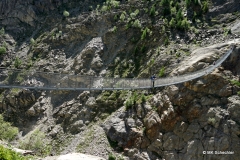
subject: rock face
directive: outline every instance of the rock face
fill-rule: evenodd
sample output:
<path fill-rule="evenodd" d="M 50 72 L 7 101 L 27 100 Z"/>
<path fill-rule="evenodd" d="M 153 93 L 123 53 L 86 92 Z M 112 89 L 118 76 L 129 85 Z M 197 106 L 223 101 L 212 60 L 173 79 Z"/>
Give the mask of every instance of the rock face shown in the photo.
<path fill-rule="evenodd" d="M 112 146 L 124 153 L 130 159 L 136 160 L 165 159 L 181 160 L 190 159 L 239 159 L 239 139 L 240 135 L 239 122 L 239 86 L 233 85 L 228 80 L 239 80 L 240 69 L 239 56 L 240 49 L 238 45 L 230 58 L 212 73 L 196 80 L 159 89 L 150 99 L 147 91 L 141 91 L 149 98 L 144 102 L 135 103 L 128 110 L 122 105 L 132 91 L 44 91 L 11 89 L 6 91 L 0 90 L 1 94 L 0 111 L 5 114 L 6 119 L 13 122 L 22 130 L 23 135 L 30 133 L 32 128 L 39 128 L 52 140 L 53 154 L 62 153 L 69 153 L 77 150 L 107 158 L 109 153 L 113 151 Z M 196 28 L 191 28 L 189 32 L 172 29 L 173 33 L 164 25 L 166 19 L 162 20 L 160 10 L 153 13 L 158 17 L 149 16 L 142 5 L 151 6 L 156 1 L 121 1 L 121 6 L 114 8 L 110 11 L 103 12 L 101 7 L 110 3 L 100 0 L 0 0 L 0 28 L 5 28 L 7 34 L 0 35 L 0 46 L 6 46 L 8 52 L 4 55 L 0 55 L 1 62 L 0 66 L 15 68 L 14 58 L 19 57 L 22 61 L 22 68 L 38 71 L 57 72 L 96 76 L 123 77 L 149 77 L 151 71 L 158 72 L 161 68 L 166 70 L 165 77 L 168 73 L 181 74 L 196 71 L 213 63 L 223 53 L 229 48 L 229 44 L 222 43 L 230 38 L 239 37 L 239 23 L 232 24 L 233 34 L 223 35 L 226 19 L 220 15 L 216 18 L 220 19 L 219 23 L 223 22 L 222 26 L 211 29 L 205 26 L 209 21 L 214 20 L 213 15 L 237 11 L 239 10 L 239 2 L 235 0 L 214 1 L 206 17 L 206 23 L 196 22 Z M 205 155 L 203 151 L 234 151 L 234 155 Z M 207 48 L 200 46 L 219 42 L 218 46 Z M 63 14 L 64 9 L 69 9 L 70 16 L 66 18 Z M 1 74 L 0 78 L 2 81 L 8 78 L 8 74 Z M 29 81 L 30 85 L 40 82 L 37 78 Z M 121 14 L 125 15 L 127 23 L 120 19 Z M 191 53 L 192 44 L 194 41 L 193 47 L 201 47 Z M 88 129 L 93 125 L 98 125 L 94 131 Z M 162 45 L 164 40 L 168 43 L 168 39 L 172 42 L 168 45 Z M 35 43 L 30 45 L 30 38 L 35 39 Z M 138 18 L 141 26 L 135 28 Z M 73 82 L 88 83 L 73 79 Z M 147 31 L 145 40 L 143 33 Z M 99 3 L 101 8 L 95 8 Z M 232 21 L 234 14 L 228 20 Z M 84 12 L 93 9 L 93 12 Z M 190 20 L 194 17 L 189 15 Z M 108 138 L 104 135 L 104 130 Z M 97 133 L 101 130 L 101 134 Z"/>
<path fill-rule="evenodd" d="M 148 104 L 134 105 L 133 108 L 123 112 L 119 112 L 111 117 L 105 124 L 104 128 L 106 133 L 111 140 L 117 142 L 119 146 L 123 148 L 130 159 L 174 159 L 178 160 L 191 159 L 238 159 L 240 147 L 240 134 L 239 115 L 240 99 L 236 92 L 240 90 L 238 87 L 231 85 L 225 76 L 235 79 L 231 71 L 223 70 L 219 68 L 212 73 L 208 75 L 193 81 L 187 82 L 182 85 L 176 85 L 170 86 L 152 97 Z M 212 155 L 205 154 L 205 151 L 219 151 Z M 220 151 L 225 152 L 230 150 L 229 154 L 216 154 Z M 140 150 L 147 155 L 148 158 L 138 153 Z M 135 133 L 139 127 L 139 134 Z M 154 110 L 151 106 L 155 106 Z M 138 158 L 135 157 L 137 153 Z"/>

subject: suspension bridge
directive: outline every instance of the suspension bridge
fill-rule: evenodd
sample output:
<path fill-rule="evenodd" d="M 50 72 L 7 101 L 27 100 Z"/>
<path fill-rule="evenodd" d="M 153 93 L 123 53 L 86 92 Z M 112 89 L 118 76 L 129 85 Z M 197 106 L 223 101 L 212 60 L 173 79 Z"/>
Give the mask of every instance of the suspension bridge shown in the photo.
<path fill-rule="evenodd" d="M 147 89 L 152 88 L 152 82 L 149 77 L 145 79 L 123 78 L 117 78 L 97 77 L 77 75 L 43 72 L 39 72 L 24 70 L 18 70 L 0 69 L 0 88 L 18 88 L 29 89 L 52 90 L 119 90 L 142 89 Z M 172 77 L 160 78 L 156 78 L 154 87 L 159 87 L 177 84 L 189 81 L 211 73 L 212 71 L 223 63 L 232 52 L 234 48 L 232 45 L 229 50 L 218 59 L 215 63 L 195 72 L 189 73 L 182 75 Z"/>

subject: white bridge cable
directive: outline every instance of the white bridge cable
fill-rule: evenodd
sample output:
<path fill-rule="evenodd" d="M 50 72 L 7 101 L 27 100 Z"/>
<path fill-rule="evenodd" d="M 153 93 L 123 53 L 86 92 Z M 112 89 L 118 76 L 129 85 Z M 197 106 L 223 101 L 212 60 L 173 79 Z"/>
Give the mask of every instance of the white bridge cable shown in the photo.
<path fill-rule="evenodd" d="M 152 88 L 152 82 L 150 78 L 144 79 L 122 78 L 95 77 L 79 75 L 63 74 L 59 73 L 39 72 L 27 70 L 18 70 L 0 69 L 0 88 L 22 88 L 31 89 L 54 90 L 112 90 L 145 89 Z M 210 73 L 216 68 L 222 64 L 232 52 L 234 47 L 230 47 L 232 48 L 229 50 L 216 61 L 214 65 L 211 65 L 205 68 L 195 72 L 189 73 L 182 75 L 171 77 L 161 78 L 155 79 L 155 87 L 159 87 L 171 85 L 186 82 L 200 77 Z"/>

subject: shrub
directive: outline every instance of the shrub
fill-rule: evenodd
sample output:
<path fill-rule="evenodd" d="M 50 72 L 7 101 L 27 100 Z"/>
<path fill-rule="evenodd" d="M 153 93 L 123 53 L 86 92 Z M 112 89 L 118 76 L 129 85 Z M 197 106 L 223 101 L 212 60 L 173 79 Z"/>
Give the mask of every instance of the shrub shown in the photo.
<path fill-rule="evenodd" d="M 115 25 L 113 28 L 113 32 L 116 33 L 117 31 L 117 27 Z"/>
<path fill-rule="evenodd" d="M 123 22 L 125 19 L 125 14 L 123 12 L 120 16 L 120 20 Z"/>
<path fill-rule="evenodd" d="M 65 10 L 63 13 L 64 17 L 68 17 L 70 15 L 68 11 Z"/>
<path fill-rule="evenodd" d="M 30 44 L 33 45 L 35 44 L 35 41 L 32 37 L 30 40 Z"/>
<path fill-rule="evenodd" d="M 205 13 L 208 12 L 209 8 L 208 3 L 208 1 L 204 1 L 202 6 L 202 10 L 204 14 Z"/>
<path fill-rule="evenodd" d="M 231 82 L 230 80 L 231 84 L 235 85 L 240 87 L 240 82 L 236 80 L 231 80 Z"/>
<path fill-rule="evenodd" d="M 11 123 L 7 122 L 5 122 L 2 115 L 0 113 L 0 139 L 9 140 L 7 141 L 13 140 L 18 133 L 18 128 L 12 126 Z"/>
<path fill-rule="evenodd" d="M 144 94 L 142 94 L 141 98 L 141 102 L 144 103 L 146 102 L 146 98 Z"/>
<path fill-rule="evenodd" d="M 189 7 L 191 3 L 191 0 L 185 0 L 187 8 L 188 7 Z"/>
<path fill-rule="evenodd" d="M 130 16 L 132 19 L 136 19 L 134 18 L 138 15 L 139 11 L 137 8 L 133 13 L 130 14 Z"/>
<path fill-rule="evenodd" d="M 142 30 L 141 40 L 144 40 L 146 37 L 148 32 L 149 33 L 151 34 L 151 33 L 150 29 L 146 27 L 144 30 Z"/>
<path fill-rule="evenodd" d="M 155 6 L 153 5 L 150 10 L 150 14 L 149 12 L 150 16 L 155 16 Z"/>
<path fill-rule="evenodd" d="M 101 9 L 102 12 L 106 12 L 108 10 L 108 6 L 103 5 Z"/>
<path fill-rule="evenodd" d="M 186 18 L 182 20 L 181 23 L 180 29 L 185 29 L 185 30 L 189 29 L 190 24 L 189 23 L 187 20 L 187 18 Z"/>
<path fill-rule="evenodd" d="M 164 41 L 164 45 L 168 45 L 169 43 L 169 38 L 167 36 Z"/>
<path fill-rule="evenodd" d="M 171 15 L 175 16 L 177 12 L 176 9 L 176 7 L 172 7 L 174 8 L 171 8 Z"/>
<path fill-rule="evenodd" d="M 169 25 L 171 28 L 175 28 L 176 27 L 176 23 L 175 18 L 172 18 L 169 23 Z"/>
<path fill-rule="evenodd" d="M 165 6 L 169 6 L 170 4 L 170 0 L 161 0 L 160 5 Z"/>
<path fill-rule="evenodd" d="M 6 48 L 3 46 L 4 47 L 0 47 L 0 55 L 1 55 L 6 53 Z"/>
<path fill-rule="evenodd" d="M 163 66 L 160 70 L 158 76 L 160 77 L 164 76 L 165 72 L 165 67 Z"/>
<path fill-rule="evenodd" d="M 209 116 L 208 123 L 208 124 L 215 125 L 216 121 L 216 119 L 214 118 L 210 118 Z"/>
<path fill-rule="evenodd" d="M 5 33 L 5 31 L 3 27 L 2 28 L 0 31 L 0 35 L 4 35 Z"/>
<path fill-rule="evenodd" d="M 26 158 L 17 153 L 10 149 L 4 148 L 1 144 L 0 147 L 0 159 L 3 160 L 25 160 Z"/>
<path fill-rule="evenodd" d="M 116 160 L 116 156 L 111 153 L 108 155 L 108 160 Z"/>
<path fill-rule="evenodd" d="M 181 8 L 177 13 L 176 19 L 178 20 L 176 21 L 179 21 L 183 19 L 183 14 Z"/>
<path fill-rule="evenodd" d="M 16 68 L 20 68 L 20 67 L 22 63 L 22 61 L 17 57 L 14 62 L 15 69 Z"/>
<path fill-rule="evenodd" d="M 46 140 L 45 134 L 39 130 L 35 130 L 37 131 L 34 131 L 31 135 L 27 136 L 24 140 L 20 142 L 20 146 L 19 147 L 23 149 L 30 150 L 36 151 L 35 152 L 36 154 L 40 156 L 41 154 L 41 156 L 45 156 L 49 154 L 51 150 L 50 144 L 49 146 L 48 143 L 44 140 Z"/>
<path fill-rule="evenodd" d="M 231 29 L 224 28 L 224 35 L 227 36 L 229 34 L 231 34 Z"/>
<path fill-rule="evenodd" d="M 133 27 L 137 28 L 141 28 L 141 24 L 139 20 L 138 19 L 134 21 L 132 25 Z"/>

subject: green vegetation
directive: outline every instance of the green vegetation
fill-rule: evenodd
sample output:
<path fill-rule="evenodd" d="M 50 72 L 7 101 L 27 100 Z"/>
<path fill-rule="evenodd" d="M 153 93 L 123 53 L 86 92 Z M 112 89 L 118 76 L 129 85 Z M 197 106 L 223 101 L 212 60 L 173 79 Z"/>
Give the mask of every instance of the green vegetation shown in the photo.
<path fill-rule="evenodd" d="M 32 37 L 30 40 L 30 44 L 33 45 L 35 44 L 35 41 Z"/>
<path fill-rule="evenodd" d="M 144 40 L 146 38 L 147 34 L 151 35 L 152 32 L 151 31 L 147 26 L 146 28 L 142 30 L 141 40 Z"/>
<path fill-rule="evenodd" d="M 0 31 L 0 34 L 1 36 L 5 34 L 5 31 L 3 27 L 2 27 Z"/>
<path fill-rule="evenodd" d="M 70 15 L 70 13 L 68 11 L 64 10 L 63 13 L 64 18 L 65 17 L 69 17 Z"/>
<path fill-rule="evenodd" d="M 116 156 L 112 153 L 109 153 L 108 158 L 108 160 L 116 160 Z"/>
<path fill-rule="evenodd" d="M 134 21 L 132 25 L 133 27 L 137 28 L 141 28 L 142 27 L 140 21 L 138 19 Z"/>
<path fill-rule="evenodd" d="M 2 46 L 1 48 L 0 46 L 0 55 L 1 55 L 6 53 L 6 47 Z"/>
<path fill-rule="evenodd" d="M 240 87 L 240 82 L 236 80 L 231 80 L 230 83 L 232 84 Z"/>
<path fill-rule="evenodd" d="M 165 67 L 163 66 L 160 70 L 158 75 L 159 77 L 163 77 L 165 73 Z"/>
<path fill-rule="evenodd" d="M 120 20 L 123 22 L 124 21 L 126 17 L 124 11 L 120 16 Z"/>
<path fill-rule="evenodd" d="M 0 159 L 3 160 L 26 160 L 27 158 L 22 156 L 19 154 L 10 149 L 4 148 L 1 144 L 0 146 Z"/>
<path fill-rule="evenodd" d="M 210 118 L 209 116 L 208 120 L 208 124 L 213 125 L 215 125 L 216 121 L 216 119 L 214 118 Z"/>
<path fill-rule="evenodd" d="M 155 5 L 153 5 L 150 10 L 150 14 L 149 12 L 150 16 L 154 17 L 156 13 L 155 9 Z"/>
<path fill-rule="evenodd" d="M 131 93 L 131 96 L 126 100 L 125 104 L 126 110 L 131 108 L 133 105 L 138 104 L 146 103 L 148 99 L 152 97 L 152 95 L 146 96 L 143 94 L 142 93 L 140 94 L 135 91 L 132 95 Z"/>
<path fill-rule="evenodd" d="M 49 155 L 50 151 L 51 151 L 51 147 L 46 140 L 45 134 L 39 130 L 37 130 L 32 133 L 32 134 L 27 136 L 24 140 L 20 142 L 20 146 L 19 147 L 23 149 L 29 150 L 33 150 L 38 156 L 44 156 Z"/>
<path fill-rule="evenodd" d="M 209 6 L 208 1 L 204 1 L 202 7 L 203 13 L 207 13 L 209 9 Z"/>
<path fill-rule="evenodd" d="M 18 133 L 18 128 L 12 126 L 11 123 L 4 121 L 3 117 L 0 113 L 0 138 L 1 140 L 5 140 L 9 141 L 13 140 Z"/>
<path fill-rule="evenodd" d="M 231 34 L 231 29 L 224 28 L 224 35 L 226 36 L 230 34 Z"/>
<path fill-rule="evenodd" d="M 120 3 L 119 1 L 115 0 L 106 0 L 106 2 L 104 2 L 102 7 L 101 10 L 103 12 L 105 12 L 111 10 L 113 8 L 118 8 Z"/>
<path fill-rule="evenodd" d="M 20 67 L 22 63 L 22 61 L 17 57 L 14 62 L 15 69 L 16 68 L 20 68 Z"/>
<path fill-rule="evenodd" d="M 113 28 L 113 32 L 116 33 L 117 31 L 117 27 L 115 25 Z"/>

